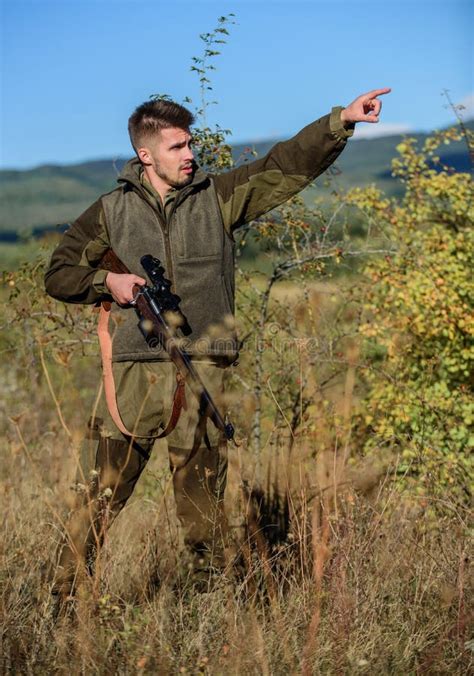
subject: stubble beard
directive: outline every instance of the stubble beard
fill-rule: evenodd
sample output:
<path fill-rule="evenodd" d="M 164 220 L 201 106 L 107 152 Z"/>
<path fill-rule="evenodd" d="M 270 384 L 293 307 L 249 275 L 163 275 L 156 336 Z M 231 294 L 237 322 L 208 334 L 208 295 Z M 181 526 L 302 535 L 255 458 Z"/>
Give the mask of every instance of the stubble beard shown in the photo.
<path fill-rule="evenodd" d="M 182 188 L 188 185 L 192 182 L 194 175 L 194 170 L 190 175 L 185 176 L 181 179 L 174 179 L 162 169 L 160 164 L 156 161 L 154 169 L 156 174 L 160 178 L 173 188 L 177 189 Z"/>

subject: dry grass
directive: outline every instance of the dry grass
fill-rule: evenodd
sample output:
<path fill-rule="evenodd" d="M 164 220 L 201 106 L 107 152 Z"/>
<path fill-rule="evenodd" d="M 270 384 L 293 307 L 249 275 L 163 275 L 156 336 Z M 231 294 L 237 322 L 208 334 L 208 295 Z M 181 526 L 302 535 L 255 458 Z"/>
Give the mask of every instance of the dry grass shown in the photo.
<path fill-rule="evenodd" d="M 1 560 L 1 664 L 3 673 L 128 673 L 337 674 L 462 674 L 469 669 L 466 546 L 461 519 L 456 517 L 434 525 L 424 518 L 423 509 L 403 500 L 382 482 L 371 499 L 348 487 L 336 500 L 329 484 L 315 493 L 305 481 L 291 486 L 288 517 L 280 523 L 280 537 L 270 543 L 248 491 L 242 490 L 242 466 L 249 472 L 250 456 L 245 449 L 233 454 L 230 471 L 228 501 L 237 546 L 243 548 L 241 576 L 205 594 L 172 590 L 179 535 L 168 485 L 164 447 L 158 446 L 133 498 L 113 526 L 100 560 L 100 577 L 80 589 L 76 615 L 53 622 L 49 570 L 67 495 L 64 488 L 73 469 L 64 433 L 58 430 L 55 442 L 34 435 L 35 426 L 16 418 L 3 454 L 1 490 L 3 525 Z M 313 473 L 327 476 L 328 467 L 320 469 L 313 460 Z"/>
<path fill-rule="evenodd" d="M 0 554 L 0 669 L 2 673 L 135 674 L 465 674 L 471 669 L 474 644 L 468 633 L 470 621 L 467 516 L 444 504 L 446 516 L 433 522 L 427 498 L 398 494 L 390 481 L 394 459 L 390 457 L 349 465 L 357 345 L 345 343 L 345 369 L 336 385 L 324 394 L 332 408 L 324 409 L 316 375 L 310 374 L 306 388 L 315 394 L 306 412 L 305 434 L 292 439 L 286 420 L 264 419 L 265 442 L 258 467 L 250 448 L 231 448 L 226 500 L 238 562 L 211 592 L 198 594 L 185 587 L 174 589 L 175 574 L 181 559 L 181 548 L 168 471 L 165 446 L 158 444 L 133 496 L 112 527 L 101 555 L 96 577 L 81 587 L 74 614 L 54 621 L 51 594 L 51 569 L 63 522 L 72 501 L 71 485 L 84 422 L 92 406 L 97 360 L 75 356 L 71 366 L 34 349 L 2 368 L 4 402 L 0 408 L 4 438 L 0 458 L 0 506 L 3 524 Z M 238 400 L 243 417 L 252 418 L 251 396 Z M 322 328 L 319 296 L 314 302 L 314 330 Z M 279 406 L 273 390 L 266 397 L 274 408 Z"/>

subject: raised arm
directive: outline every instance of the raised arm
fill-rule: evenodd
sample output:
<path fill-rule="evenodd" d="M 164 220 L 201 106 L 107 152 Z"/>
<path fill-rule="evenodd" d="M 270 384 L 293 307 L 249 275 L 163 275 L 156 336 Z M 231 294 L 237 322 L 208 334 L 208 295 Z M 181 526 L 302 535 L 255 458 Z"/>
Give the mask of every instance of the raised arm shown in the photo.
<path fill-rule="evenodd" d="M 388 93 L 391 89 L 385 88 L 371 91 L 357 98 L 346 108 L 334 107 L 330 114 L 324 116 L 307 126 L 291 139 L 277 144 L 262 158 L 225 173 L 215 176 L 214 181 L 225 228 L 230 232 L 276 207 L 304 188 L 334 162 L 345 147 L 347 140 L 353 133 L 355 123 L 360 121 L 377 122 L 382 103 L 376 98 L 381 94 Z"/>
<path fill-rule="evenodd" d="M 269 211 L 299 192 L 333 163 L 345 147 L 347 140 L 353 133 L 352 128 L 346 129 L 341 120 L 342 107 L 335 107 L 330 114 L 324 116 L 304 128 L 295 136 L 287 141 L 278 143 L 262 158 L 222 174 L 217 175 L 214 179 L 220 207 L 225 227 L 229 232 Z"/>

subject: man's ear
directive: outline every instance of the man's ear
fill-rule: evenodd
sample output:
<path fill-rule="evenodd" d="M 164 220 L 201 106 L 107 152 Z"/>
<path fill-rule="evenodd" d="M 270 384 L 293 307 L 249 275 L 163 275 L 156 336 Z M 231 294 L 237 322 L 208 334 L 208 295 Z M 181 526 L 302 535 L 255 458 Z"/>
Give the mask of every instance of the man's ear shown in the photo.
<path fill-rule="evenodd" d="M 152 164 L 152 160 L 150 152 L 148 148 L 145 147 L 141 147 L 137 149 L 137 155 L 143 165 L 148 165 L 148 166 Z"/>

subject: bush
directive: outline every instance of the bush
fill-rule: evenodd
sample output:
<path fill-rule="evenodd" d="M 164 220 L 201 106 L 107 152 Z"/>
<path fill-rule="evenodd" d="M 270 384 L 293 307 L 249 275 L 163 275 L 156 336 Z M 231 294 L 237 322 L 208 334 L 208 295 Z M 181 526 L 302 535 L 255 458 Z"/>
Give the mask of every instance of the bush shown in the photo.
<path fill-rule="evenodd" d="M 397 147 L 400 157 L 393 161 L 394 172 L 404 183 L 405 193 L 401 200 L 387 200 L 375 189 L 352 191 L 347 198 L 377 222 L 380 236 L 392 240 L 395 254 L 371 261 L 365 268 L 367 287 L 364 322 L 361 327 L 369 366 L 365 373 L 365 382 L 368 388 L 359 427 L 365 453 L 388 446 L 399 453 L 398 473 L 401 486 L 415 484 L 417 493 L 445 499 L 447 494 L 457 502 L 467 502 L 472 490 L 472 426 L 474 411 L 472 397 L 473 323 L 472 306 L 473 291 L 472 264 L 474 249 L 473 220 L 474 214 L 472 181 L 468 174 L 453 173 L 449 167 L 441 166 L 434 153 L 439 144 L 460 139 L 461 130 L 451 129 L 427 139 L 423 147 L 418 149 L 413 139 L 407 139 Z M 472 137 L 466 132 L 468 142 L 472 143 Z"/>

